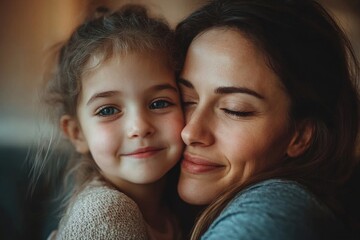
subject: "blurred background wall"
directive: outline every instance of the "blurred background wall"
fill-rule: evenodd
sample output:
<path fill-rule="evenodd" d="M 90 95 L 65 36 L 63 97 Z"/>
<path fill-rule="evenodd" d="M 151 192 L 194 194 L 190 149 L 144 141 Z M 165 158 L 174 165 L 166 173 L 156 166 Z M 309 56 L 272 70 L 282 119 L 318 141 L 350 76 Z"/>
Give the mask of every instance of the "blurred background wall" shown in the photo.
<path fill-rule="evenodd" d="M 147 4 L 155 14 L 163 15 L 173 27 L 181 19 L 202 4 L 206 0 L 86 0 L 0 0 L 0 122 L 0 145 L 19 145 L 26 146 L 33 141 L 38 128 L 36 124 L 37 112 L 37 90 L 41 83 L 46 61 L 46 50 L 54 43 L 66 39 L 75 26 L 79 24 L 87 14 L 99 5 L 104 5 L 115 8 L 127 2 Z M 334 14 L 348 34 L 358 55 L 360 55 L 360 0 L 318 0 Z"/>
<path fill-rule="evenodd" d="M 43 200 L 51 194 L 48 189 L 42 189 L 29 200 L 27 192 L 28 182 L 28 169 L 24 164 L 28 149 L 36 139 L 38 130 L 47 126 L 38 125 L 39 104 L 37 104 L 39 87 L 43 81 L 42 77 L 47 63 L 47 50 L 54 44 L 66 39 L 72 31 L 86 16 L 101 4 L 114 9 L 127 2 L 146 4 L 154 15 L 163 15 L 173 27 L 182 19 L 195 9 L 202 5 L 207 0 L 67 0 L 0 0 L 0 155 L 0 239 L 41 239 L 49 233 L 43 230 L 47 208 L 44 208 Z M 318 0 L 334 15 L 348 35 L 354 46 L 355 50 L 360 59 L 360 0 Z"/>
<path fill-rule="evenodd" d="M 55 186 L 46 184 L 41 177 L 34 192 L 29 192 L 29 174 L 30 166 L 26 160 L 30 149 L 36 142 L 39 130 L 43 131 L 49 128 L 38 121 L 40 112 L 38 91 L 43 81 L 42 77 L 49 59 L 48 49 L 53 45 L 66 39 L 76 26 L 82 22 L 85 17 L 100 5 L 104 5 L 110 8 L 117 8 L 126 3 L 135 3 L 146 4 L 153 15 L 161 15 L 166 18 L 171 26 L 175 26 L 177 22 L 202 4 L 205 0 L 62 0 L 0 0 L 0 155 L 0 240 L 15 239 L 45 239 L 57 225 L 58 218 L 55 211 L 59 206 L 59 201 L 53 201 L 53 197 L 59 190 L 59 183 Z"/>
<path fill-rule="evenodd" d="M 37 128 L 36 124 L 38 89 L 42 81 L 42 75 L 44 71 L 47 57 L 47 49 L 54 44 L 67 38 L 70 33 L 86 16 L 101 4 L 115 9 L 126 2 L 146 4 L 155 15 L 163 15 L 173 27 L 182 18 L 201 5 L 204 0 L 135 0 L 131 1 L 121 0 L 31 0 L 22 1 L 18 0 L 0 0 L 0 117 L 0 145 L 27 145 L 33 141 Z"/>

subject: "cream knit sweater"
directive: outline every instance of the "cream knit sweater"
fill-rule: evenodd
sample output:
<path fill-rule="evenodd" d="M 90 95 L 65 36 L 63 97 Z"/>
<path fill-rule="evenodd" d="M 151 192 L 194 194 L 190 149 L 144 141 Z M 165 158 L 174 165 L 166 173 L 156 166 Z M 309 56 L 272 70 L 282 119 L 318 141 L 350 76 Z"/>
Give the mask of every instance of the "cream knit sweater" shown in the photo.
<path fill-rule="evenodd" d="M 73 203 L 72 202 L 63 218 L 61 219 L 58 231 L 50 236 L 49 239 L 85 239 L 89 240 L 96 239 L 132 239 L 137 240 L 148 239 L 147 235 L 145 222 L 141 213 L 136 203 L 124 194 L 115 189 L 111 188 L 99 180 L 95 180 L 82 191 L 78 194 Z"/>

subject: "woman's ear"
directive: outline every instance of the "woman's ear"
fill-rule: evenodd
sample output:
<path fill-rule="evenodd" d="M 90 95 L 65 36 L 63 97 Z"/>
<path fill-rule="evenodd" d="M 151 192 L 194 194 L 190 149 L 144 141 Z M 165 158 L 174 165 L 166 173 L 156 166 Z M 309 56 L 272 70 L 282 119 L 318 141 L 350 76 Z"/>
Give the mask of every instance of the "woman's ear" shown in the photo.
<path fill-rule="evenodd" d="M 304 153 L 309 147 L 312 139 L 314 130 L 314 126 L 312 122 L 307 120 L 305 120 L 298 123 L 296 124 L 296 128 L 292 138 L 288 146 L 287 151 L 287 155 L 292 158 L 297 157 Z"/>
<path fill-rule="evenodd" d="M 60 120 L 60 127 L 65 135 L 67 136 L 74 146 L 77 152 L 83 154 L 85 154 L 89 152 L 89 148 L 86 139 L 85 139 L 80 126 L 77 120 L 73 117 L 69 115 L 63 115 Z"/>

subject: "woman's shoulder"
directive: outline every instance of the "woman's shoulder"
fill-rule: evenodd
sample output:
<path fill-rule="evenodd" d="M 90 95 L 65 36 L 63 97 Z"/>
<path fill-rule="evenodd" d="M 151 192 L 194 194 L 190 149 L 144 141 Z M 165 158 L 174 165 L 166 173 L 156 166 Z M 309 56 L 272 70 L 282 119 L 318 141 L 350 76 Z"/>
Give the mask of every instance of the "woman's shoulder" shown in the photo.
<path fill-rule="evenodd" d="M 210 227 L 206 235 L 211 236 L 215 231 L 230 234 L 235 234 L 231 236 L 244 236 L 244 239 L 328 239 L 328 233 L 332 232 L 336 234 L 341 231 L 337 227 L 340 225 L 331 211 L 323 204 L 309 191 L 304 186 L 292 181 L 274 179 L 261 182 L 250 187 L 238 193 L 236 197 L 232 200 Z"/>
<path fill-rule="evenodd" d="M 309 191 L 306 187 L 294 181 L 277 179 L 271 179 L 260 182 L 249 187 L 238 193 L 236 197 L 232 200 L 235 206 L 237 202 L 245 203 L 249 201 L 263 205 L 271 204 L 274 207 L 278 207 L 285 208 L 293 206 L 297 208 L 301 205 L 305 207 L 310 207 L 310 206 L 318 208 L 321 210 L 328 211 L 328 208 L 319 201 L 316 196 Z M 262 200 L 259 202 L 255 200 L 261 199 Z"/>
<path fill-rule="evenodd" d="M 99 181 L 95 181 L 90 184 L 79 193 L 71 204 L 62 220 L 61 221 L 57 235 L 60 239 L 65 238 L 75 239 L 77 235 L 89 239 L 97 239 L 101 238 L 112 239 L 146 239 L 146 229 L 144 220 L 140 211 L 136 203 L 130 198 L 123 193 Z"/>
<path fill-rule="evenodd" d="M 304 186 L 294 181 L 276 179 L 272 179 L 261 182 L 250 187 L 239 193 L 229 205 L 228 207 L 228 211 L 237 211 L 239 206 L 243 209 L 247 209 L 250 211 L 261 212 L 261 216 L 268 216 L 269 220 L 276 222 L 276 220 L 286 220 L 286 222 L 293 222 L 302 221 L 298 224 L 304 223 L 311 225 L 313 224 L 318 225 L 320 219 L 322 223 L 329 222 L 336 222 L 335 214 L 310 191 Z"/>

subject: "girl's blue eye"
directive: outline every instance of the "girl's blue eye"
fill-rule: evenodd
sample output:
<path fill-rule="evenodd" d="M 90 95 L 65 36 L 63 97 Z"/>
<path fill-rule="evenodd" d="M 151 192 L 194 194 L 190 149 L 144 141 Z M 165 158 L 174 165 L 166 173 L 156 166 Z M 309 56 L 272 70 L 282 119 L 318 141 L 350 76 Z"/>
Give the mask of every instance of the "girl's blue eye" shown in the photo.
<path fill-rule="evenodd" d="M 98 111 L 97 115 L 102 116 L 109 116 L 119 113 L 119 110 L 114 107 L 105 107 L 103 108 L 99 111 Z"/>
<path fill-rule="evenodd" d="M 164 100 L 157 100 L 153 102 L 152 102 L 149 107 L 151 109 L 159 109 L 166 108 L 172 105 L 174 105 L 168 101 Z"/>

